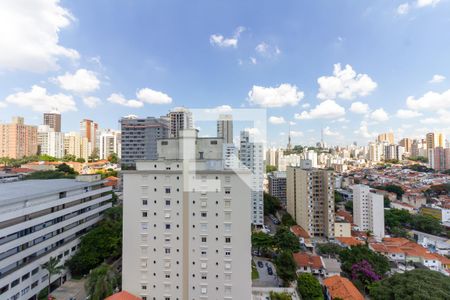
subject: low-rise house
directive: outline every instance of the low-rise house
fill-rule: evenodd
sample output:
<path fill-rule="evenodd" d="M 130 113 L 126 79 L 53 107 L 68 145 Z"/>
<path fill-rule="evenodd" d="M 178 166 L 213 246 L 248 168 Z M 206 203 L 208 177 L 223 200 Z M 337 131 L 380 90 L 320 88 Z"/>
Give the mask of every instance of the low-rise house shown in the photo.
<path fill-rule="evenodd" d="M 290 231 L 295 235 L 296 235 L 299 240 L 300 244 L 301 244 L 310 249 L 311 249 L 314 247 L 312 243 L 311 238 L 308 232 L 300 226 L 299 225 L 295 225 L 290 227 Z"/>
<path fill-rule="evenodd" d="M 326 299 L 329 300 L 337 299 L 348 300 L 364 300 L 363 295 L 359 291 L 353 284 L 351 281 L 346 278 L 336 275 L 323 280 L 323 284 L 325 288 Z"/>
<path fill-rule="evenodd" d="M 297 273 L 311 273 L 315 275 L 323 275 L 324 273 L 324 267 L 321 256 L 313 255 L 311 255 L 307 253 L 298 252 L 293 254 L 294 261 L 296 262 L 297 266 Z"/>
<path fill-rule="evenodd" d="M 390 207 L 394 209 L 404 210 L 408 211 L 411 214 L 416 214 L 416 208 L 410 204 L 399 201 L 393 201 L 390 203 Z"/>
<path fill-rule="evenodd" d="M 342 272 L 340 263 L 337 259 L 331 258 L 323 258 L 322 256 L 322 260 L 324 267 L 324 274 L 322 274 L 326 277 L 330 277 L 333 276 L 338 275 Z"/>
<path fill-rule="evenodd" d="M 364 244 L 364 242 L 352 236 L 350 237 L 336 237 L 336 240 L 340 246 L 349 248 L 353 246 L 362 245 Z"/>

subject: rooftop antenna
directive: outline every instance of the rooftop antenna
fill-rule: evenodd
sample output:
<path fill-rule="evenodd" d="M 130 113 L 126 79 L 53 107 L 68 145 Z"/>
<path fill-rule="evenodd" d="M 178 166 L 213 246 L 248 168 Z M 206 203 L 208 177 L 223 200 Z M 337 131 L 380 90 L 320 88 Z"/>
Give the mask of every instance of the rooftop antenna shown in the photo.
<path fill-rule="evenodd" d="M 290 126 L 291 126 L 289 123 L 289 128 L 288 139 L 287 150 L 291 150 L 292 149 L 291 140 L 291 130 Z"/>

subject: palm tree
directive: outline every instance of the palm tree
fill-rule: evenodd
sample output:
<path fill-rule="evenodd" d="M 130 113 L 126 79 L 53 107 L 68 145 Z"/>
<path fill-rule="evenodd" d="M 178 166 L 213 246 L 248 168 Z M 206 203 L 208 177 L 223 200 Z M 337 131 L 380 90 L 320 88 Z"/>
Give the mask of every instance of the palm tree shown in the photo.
<path fill-rule="evenodd" d="M 87 278 L 85 285 L 86 290 L 88 295 L 90 295 L 90 299 L 95 300 L 99 299 L 103 299 L 113 294 L 114 290 L 118 285 L 118 277 L 116 272 L 112 269 L 110 265 L 104 263 L 91 271 Z"/>
<path fill-rule="evenodd" d="M 64 270 L 64 266 L 62 265 L 58 266 L 61 260 L 55 257 L 50 257 L 49 261 L 41 265 L 41 268 L 47 270 L 48 274 L 48 281 L 49 279 L 48 288 L 48 298 L 50 297 L 50 293 L 51 277 L 54 275 L 59 274 Z"/>

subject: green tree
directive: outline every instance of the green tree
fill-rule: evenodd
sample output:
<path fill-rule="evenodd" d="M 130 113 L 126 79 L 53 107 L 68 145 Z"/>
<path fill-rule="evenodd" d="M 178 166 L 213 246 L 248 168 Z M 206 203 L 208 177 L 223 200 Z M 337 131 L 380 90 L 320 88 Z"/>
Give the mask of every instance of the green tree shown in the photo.
<path fill-rule="evenodd" d="M 281 207 L 280 202 L 278 198 L 274 197 L 267 193 L 264 193 L 264 215 L 275 214 L 277 210 L 279 210 Z"/>
<path fill-rule="evenodd" d="M 108 157 L 107 159 L 110 163 L 115 164 L 117 164 L 119 160 L 118 155 L 115 153 L 111 153 Z"/>
<path fill-rule="evenodd" d="M 346 211 L 353 213 L 353 201 L 349 201 L 345 202 L 344 206 Z"/>
<path fill-rule="evenodd" d="M 38 160 L 40 161 L 44 161 L 53 162 L 58 161 L 58 159 L 49 155 L 45 154 L 41 154 L 40 156 L 39 154 Z"/>
<path fill-rule="evenodd" d="M 296 277 L 296 274 L 297 266 L 293 258 L 292 253 L 292 252 L 288 250 L 284 250 L 276 257 L 274 261 L 276 268 L 278 277 L 283 281 L 284 286 L 289 286 L 290 282 L 294 281 Z"/>
<path fill-rule="evenodd" d="M 372 284 L 369 288 L 369 292 L 371 299 L 376 300 L 394 299 L 411 300 L 445 300 L 450 299 L 450 278 L 438 272 L 425 269 L 416 269 L 411 271 L 403 273 L 397 273 L 392 276 Z"/>
<path fill-rule="evenodd" d="M 423 215 L 417 214 L 419 215 L 413 215 L 411 221 L 411 227 L 416 230 L 435 235 L 439 235 L 443 232 L 443 227 L 441 225 L 440 221 L 431 216 L 427 215 Z"/>
<path fill-rule="evenodd" d="M 277 171 L 277 167 L 272 165 L 266 165 L 266 173 L 270 173 L 276 171 Z"/>
<path fill-rule="evenodd" d="M 319 281 L 310 273 L 302 273 L 302 274 L 298 276 L 297 283 L 297 288 L 303 300 L 323 300 L 324 298 L 321 286 Z"/>
<path fill-rule="evenodd" d="M 397 199 L 401 199 L 401 198 L 404 193 L 404 191 L 402 187 L 397 185 L 394 185 L 390 184 L 392 185 L 380 186 L 376 186 L 377 189 L 383 190 L 394 193 L 397 195 Z"/>
<path fill-rule="evenodd" d="M 51 278 L 53 275 L 62 274 L 60 273 L 64 270 L 64 266 L 62 265 L 58 265 L 60 264 L 60 260 L 58 258 L 54 257 L 50 257 L 49 261 L 41 265 L 41 268 L 47 271 L 48 273 L 48 299 L 50 295 Z"/>
<path fill-rule="evenodd" d="M 113 294 L 114 289 L 118 287 L 118 274 L 112 269 L 110 265 L 103 263 L 98 267 L 92 270 L 89 274 L 85 283 L 85 286 L 87 293 L 90 297 L 90 299 L 104 299 L 109 296 Z"/>
<path fill-rule="evenodd" d="M 278 252 L 288 250 L 292 252 L 298 252 L 300 249 L 299 239 L 288 228 L 284 226 L 280 226 L 274 236 L 274 244 Z"/>
<path fill-rule="evenodd" d="M 339 256 L 343 249 L 342 247 L 337 244 L 333 243 L 326 243 L 322 244 L 317 244 L 317 249 L 320 254 L 326 256 L 331 256 L 335 257 Z"/>
<path fill-rule="evenodd" d="M 340 254 L 341 264 L 342 270 L 348 274 L 348 275 L 352 274 L 352 267 L 356 264 L 361 262 L 365 260 L 369 263 L 374 272 L 381 277 L 382 277 L 388 272 L 390 268 L 388 259 L 384 256 L 371 250 L 365 245 L 357 245 L 359 246 L 354 246 L 349 249 L 343 249 Z"/>
<path fill-rule="evenodd" d="M 270 300 L 292 300 L 292 298 L 290 294 L 285 292 L 278 293 L 276 292 L 270 291 L 269 296 L 270 296 Z"/>
<path fill-rule="evenodd" d="M 76 162 L 82 163 L 85 163 L 85 159 L 83 158 L 78 158 L 77 157 Z"/>
<path fill-rule="evenodd" d="M 68 154 L 64 155 L 64 156 L 62 160 L 64 162 L 71 162 L 76 161 L 76 156 L 71 154 Z"/>
<path fill-rule="evenodd" d="M 98 148 L 94 148 L 91 154 L 88 158 L 89 161 L 91 162 L 99 160 L 99 150 Z"/>
<path fill-rule="evenodd" d="M 296 225 L 298 225 L 297 224 L 290 214 L 286 212 L 282 217 L 281 220 L 281 224 L 284 226 L 290 227 Z"/>
<path fill-rule="evenodd" d="M 68 174 L 76 174 L 76 173 L 73 168 L 72 168 L 68 165 L 65 163 L 61 163 L 63 164 L 58 165 L 56 169 L 58 171 Z"/>
<path fill-rule="evenodd" d="M 251 240 L 252 244 L 252 248 L 256 249 L 260 252 L 264 254 L 269 252 L 272 248 L 274 244 L 274 242 L 273 237 L 269 235 L 262 232 L 254 232 L 256 233 L 252 233 Z"/>

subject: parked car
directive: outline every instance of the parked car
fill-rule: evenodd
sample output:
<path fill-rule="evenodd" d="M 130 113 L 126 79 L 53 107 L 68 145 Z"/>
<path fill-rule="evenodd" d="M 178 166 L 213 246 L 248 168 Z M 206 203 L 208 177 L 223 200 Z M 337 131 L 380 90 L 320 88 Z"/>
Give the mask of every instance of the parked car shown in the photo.
<path fill-rule="evenodd" d="M 267 267 L 269 268 L 267 270 L 269 275 L 273 275 L 273 271 L 271 267 Z"/>
<path fill-rule="evenodd" d="M 262 262 L 260 261 L 258 261 L 257 264 L 259 268 L 263 268 L 264 266 Z"/>

